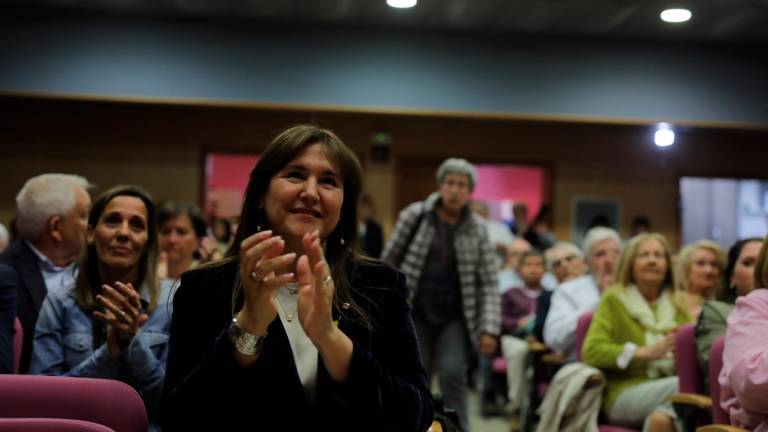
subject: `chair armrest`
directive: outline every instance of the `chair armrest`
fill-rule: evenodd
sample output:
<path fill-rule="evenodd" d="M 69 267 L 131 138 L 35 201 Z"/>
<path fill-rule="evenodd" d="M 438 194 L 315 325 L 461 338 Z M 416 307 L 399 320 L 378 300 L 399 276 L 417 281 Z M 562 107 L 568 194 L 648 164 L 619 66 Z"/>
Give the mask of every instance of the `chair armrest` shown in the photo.
<path fill-rule="evenodd" d="M 735 426 L 716 424 L 711 425 L 707 425 L 696 428 L 696 432 L 749 432 L 746 430 Z"/>
<path fill-rule="evenodd" d="M 434 420 L 431 425 L 427 432 L 443 432 L 443 429 L 441 423 L 437 422 L 439 421 Z"/>
<path fill-rule="evenodd" d="M 676 404 L 680 404 L 693 406 L 697 407 L 701 409 L 707 410 L 711 409 L 712 405 L 712 401 L 710 397 L 704 395 L 693 393 L 676 393 L 678 394 L 671 395 L 666 398 L 669 401 Z"/>
<path fill-rule="evenodd" d="M 530 352 L 535 353 L 543 353 L 549 351 L 549 348 L 543 343 L 537 340 L 533 339 L 528 339 L 527 341 L 528 343 L 528 347 Z"/>
<path fill-rule="evenodd" d="M 542 355 L 541 360 L 544 363 L 555 365 L 562 365 L 566 363 L 566 360 L 561 356 L 555 353 L 547 353 Z"/>

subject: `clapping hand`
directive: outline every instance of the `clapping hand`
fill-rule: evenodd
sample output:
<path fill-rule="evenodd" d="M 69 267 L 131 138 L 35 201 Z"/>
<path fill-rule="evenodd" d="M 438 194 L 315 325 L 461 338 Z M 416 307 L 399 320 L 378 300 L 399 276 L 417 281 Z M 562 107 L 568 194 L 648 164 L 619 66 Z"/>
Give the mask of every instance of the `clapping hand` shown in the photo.
<path fill-rule="evenodd" d="M 132 285 L 116 282 L 114 288 L 108 285 L 103 285 L 102 294 L 96 296 L 96 299 L 106 312 L 95 311 L 93 316 L 107 324 L 107 336 L 106 341 L 109 352 L 113 358 L 117 358 L 128 346 L 135 336 L 138 330 L 149 318 L 141 309 L 140 297 Z"/>

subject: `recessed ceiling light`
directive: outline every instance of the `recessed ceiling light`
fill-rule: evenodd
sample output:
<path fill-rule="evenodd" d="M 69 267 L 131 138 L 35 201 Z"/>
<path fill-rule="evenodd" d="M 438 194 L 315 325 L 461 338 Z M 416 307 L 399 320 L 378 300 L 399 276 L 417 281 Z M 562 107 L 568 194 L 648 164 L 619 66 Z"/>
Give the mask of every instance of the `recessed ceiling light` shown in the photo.
<path fill-rule="evenodd" d="M 396 8 L 409 8 L 413 7 L 417 4 L 417 0 L 387 0 L 387 4 L 391 7 Z"/>
<path fill-rule="evenodd" d="M 661 147 L 665 147 L 669 146 L 673 144 L 675 140 L 675 134 L 670 124 L 666 123 L 661 123 L 657 125 L 657 129 L 654 135 L 654 141 L 657 146 Z"/>
<path fill-rule="evenodd" d="M 660 17 L 663 21 L 671 23 L 678 23 L 685 22 L 690 20 L 692 15 L 691 11 L 687 9 L 668 9 L 661 12 Z"/>

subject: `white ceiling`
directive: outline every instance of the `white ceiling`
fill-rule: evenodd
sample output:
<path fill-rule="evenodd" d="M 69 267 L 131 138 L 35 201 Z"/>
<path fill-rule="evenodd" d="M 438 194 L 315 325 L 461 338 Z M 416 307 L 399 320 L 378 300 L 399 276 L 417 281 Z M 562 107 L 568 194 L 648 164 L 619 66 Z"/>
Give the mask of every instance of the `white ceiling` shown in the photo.
<path fill-rule="evenodd" d="M 219 20 L 231 19 L 321 25 L 452 31 L 560 37 L 592 37 L 610 39 L 627 39 L 762 44 L 768 41 L 768 0 L 420 0 L 416 8 L 400 10 L 387 7 L 384 0 L 11 0 L 0 0 L 0 5 L 29 13 L 49 13 L 132 14 L 179 18 L 200 17 Z M 660 11 L 670 6 L 687 7 L 693 11 L 693 20 L 682 24 L 666 24 L 658 19 Z"/>

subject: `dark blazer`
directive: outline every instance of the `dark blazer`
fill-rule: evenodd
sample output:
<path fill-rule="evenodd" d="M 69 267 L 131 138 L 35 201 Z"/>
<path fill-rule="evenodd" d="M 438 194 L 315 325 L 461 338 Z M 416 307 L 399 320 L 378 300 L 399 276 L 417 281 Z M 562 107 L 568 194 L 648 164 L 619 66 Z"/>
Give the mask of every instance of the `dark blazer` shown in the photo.
<path fill-rule="evenodd" d="M 47 293 L 47 289 L 38 262 L 37 257 L 24 240 L 20 240 L 10 245 L 0 256 L 0 262 L 8 265 L 14 269 L 18 276 L 16 280 L 17 288 L 17 316 L 20 320 L 24 331 L 23 348 L 20 363 L 20 373 L 27 373 L 31 356 L 33 336 L 39 311 Z"/>
<path fill-rule="evenodd" d="M 190 271 L 182 275 L 181 285 L 175 297 L 165 384 L 162 422 L 164 431 L 205 428 L 228 429 L 243 425 L 258 430 L 260 425 L 272 430 L 395 431 L 425 431 L 433 419 L 433 405 L 419 353 L 404 276 L 390 267 L 358 264 L 348 267 L 355 300 L 375 322 L 375 331 L 370 335 L 365 327 L 334 312 L 340 329 L 353 341 L 353 351 L 347 383 L 334 383 L 319 358 L 318 365 L 316 409 L 312 413 L 308 407 L 303 388 L 298 376 L 287 336 L 279 317 L 270 324 L 261 357 L 251 368 L 243 369 L 237 365 L 226 331 L 232 320 L 231 296 L 238 262 L 232 261 L 222 265 Z"/>
<path fill-rule="evenodd" d="M 6 264 L 0 263 L 0 373 L 11 373 L 13 370 L 13 353 L 14 323 L 16 316 L 16 303 L 18 280 L 17 272 L 11 267 Z"/>

